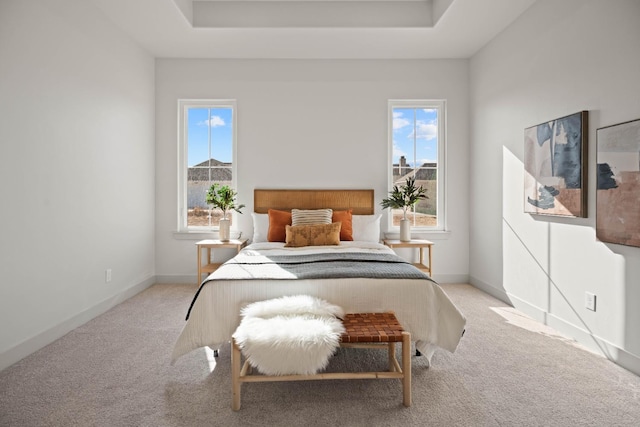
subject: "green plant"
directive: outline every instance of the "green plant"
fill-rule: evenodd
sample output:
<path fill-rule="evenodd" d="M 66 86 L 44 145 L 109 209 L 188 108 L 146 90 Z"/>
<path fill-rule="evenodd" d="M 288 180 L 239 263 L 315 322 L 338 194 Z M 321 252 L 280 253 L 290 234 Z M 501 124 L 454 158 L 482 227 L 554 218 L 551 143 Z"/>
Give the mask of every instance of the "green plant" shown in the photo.
<path fill-rule="evenodd" d="M 403 211 L 403 218 L 406 219 L 407 210 L 423 199 L 427 199 L 426 190 L 421 186 L 417 187 L 415 184 L 415 176 L 407 177 L 405 184 L 400 187 L 394 184 L 392 191 L 389 192 L 389 197 L 382 200 L 381 204 L 383 208 L 402 209 Z"/>
<path fill-rule="evenodd" d="M 238 193 L 226 185 L 221 185 L 215 182 L 209 189 L 206 196 L 206 203 L 214 208 L 222 209 L 223 219 L 227 219 L 227 215 L 230 210 L 234 210 L 242 215 L 241 209 L 245 207 L 244 203 L 236 206 L 235 199 Z"/>

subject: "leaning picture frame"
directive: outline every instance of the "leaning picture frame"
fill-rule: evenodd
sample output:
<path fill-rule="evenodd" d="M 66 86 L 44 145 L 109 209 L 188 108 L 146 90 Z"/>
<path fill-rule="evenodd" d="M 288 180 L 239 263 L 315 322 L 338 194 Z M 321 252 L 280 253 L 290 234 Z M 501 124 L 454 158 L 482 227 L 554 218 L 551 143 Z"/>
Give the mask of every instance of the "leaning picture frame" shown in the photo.
<path fill-rule="evenodd" d="M 588 111 L 582 111 L 577 113 L 539 124 L 525 129 L 524 134 L 524 153 L 523 160 L 525 172 L 524 183 L 524 213 L 570 217 L 587 217 L 587 196 L 586 185 L 587 181 Z"/>
<path fill-rule="evenodd" d="M 597 154 L 596 227 L 596 238 L 603 242 L 640 247 L 640 119 L 596 129 Z"/>

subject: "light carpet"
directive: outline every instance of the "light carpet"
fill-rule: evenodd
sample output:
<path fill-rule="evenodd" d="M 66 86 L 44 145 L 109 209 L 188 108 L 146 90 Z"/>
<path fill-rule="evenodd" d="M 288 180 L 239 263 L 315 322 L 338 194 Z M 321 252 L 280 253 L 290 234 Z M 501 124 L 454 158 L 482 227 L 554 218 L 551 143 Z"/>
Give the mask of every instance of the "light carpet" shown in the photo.
<path fill-rule="evenodd" d="M 242 409 L 238 412 L 231 411 L 230 347 L 222 348 L 218 359 L 202 348 L 179 359 L 173 367 L 169 364 L 172 347 L 184 324 L 184 317 L 196 287 L 191 285 L 160 285 L 151 287 L 0 373 L 0 426 L 7 426 L 443 426 L 640 426 L 640 377 L 586 350 L 470 285 L 444 285 L 443 289 L 467 317 L 467 330 L 456 352 L 436 351 L 429 369 L 421 357 L 413 357 L 413 406 L 403 408 L 401 380 L 343 380 L 246 384 L 242 386 Z M 378 350 L 342 349 L 331 360 L 328 370 L 360 369 L 369 370 L 386 366 L 386 353 Z"/>

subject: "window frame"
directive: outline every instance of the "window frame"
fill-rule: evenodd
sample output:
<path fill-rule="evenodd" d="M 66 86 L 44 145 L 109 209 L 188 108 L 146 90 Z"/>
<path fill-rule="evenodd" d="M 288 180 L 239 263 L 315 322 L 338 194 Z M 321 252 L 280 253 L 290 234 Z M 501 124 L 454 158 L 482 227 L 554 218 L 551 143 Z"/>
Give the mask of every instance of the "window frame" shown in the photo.
<path fill-rule="evenodd" d="M 420 226 L 412 225 L 411 229 L 416 232 L 443 232 L 448 231 L 447 225 L 446 208 L 447 195 L 446 156 L 446 122 L 446 118 L 447 112 L 445 99 L 390 99 L 388 102 L 388 160 L 387 164 L 388 170 L 387 182 L 388 186 L 388 192 L 392 191 L 394 183 L 393 180 L 393 152 L 394 148 L 393 137 L 393 116 L 394 108 L 406 108 L 421 109 L 426 108 L 438 110 L 438 118 L 437 145 L 438 149 L 437 162 L 437 205 L 436 209 L 437 223 L 435 226 Z M 387 216 L 387 229 L 391 232 L 399 232 L 399 225 L 393 225 L 393 215 L 389 212 Z"/>
<path fill-rule="evenodd" d="M 230 108 L 232 112 L 232 118 L 231 122 L 232 130 L 232 166 L 231 164 L 232 178 L 231 185 L 233 189 L 237 189 L 237 103 L 235 99 L 178 99 L 178 147 L 177 160 L 178 164 L 177 173 L 178 190 L 177 211 L 177 229 L 179 233 L 219 231 L 219 226 L 187 226 L 187 215 L 188 209 L 187 204 L 188 192 L 187 188 L 188 182 L 188 110 L 191 108 Z M 232 222 L 231 230 L 238 231 L 236 213 L 231 210 Z"/>

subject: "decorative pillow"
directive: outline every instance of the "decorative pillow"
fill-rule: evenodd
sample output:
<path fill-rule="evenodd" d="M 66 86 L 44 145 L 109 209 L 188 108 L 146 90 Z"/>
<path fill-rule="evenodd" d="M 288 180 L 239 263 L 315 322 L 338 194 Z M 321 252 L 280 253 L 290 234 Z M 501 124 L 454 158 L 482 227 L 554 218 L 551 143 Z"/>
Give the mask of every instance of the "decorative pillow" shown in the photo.
<path fill-rule="evenodd" d="M 252 213 L 253 225 L 253 234 L 252 243 L 268 242 L 268 238 L 267 238 L 269 226 L 269 219 L 268 214 L 259 214 L 254 212 Z"/>
<path fill-rule="evenodd" d="M 286 233 L 285 232 L 285 227 L 291 224 L 292 218 L 291 213 L 287 211 L 283 211 L 270 209 L 268 210 L 269 224 L 267 237 L 269 242 L 285 242 Z"/>
<path fill-rule="evenodd" d="M 321 224 L 330 224 L 332 221 L 332 209 L 316 209 L 310 210 L 292 209 L 291 213 L 292 217 L 291 225 L 296 226 L 302 225 Z"/>
<path fill-rule="evenodd" d="M 355 241 L 380 242 L 380 225 L 381 214 L 375 215 L 352 215 L 353 239 Z"/>
<path fill-rule="evenodd" d="M 353 241 L 352 214 L 352 209 L 342 211 L 333 211 L 332 218 L 332 222 L 341 222 L 340 239 L 342 241 Z"/>
<path fill-rule="evenodd" d="M 340 234 L 341 222 L 334 222 L 336 223 L 295 226 L 286 225 L 286 236 L 285 247 L 321 246 L 328 245 L 340 245 Z"/>

